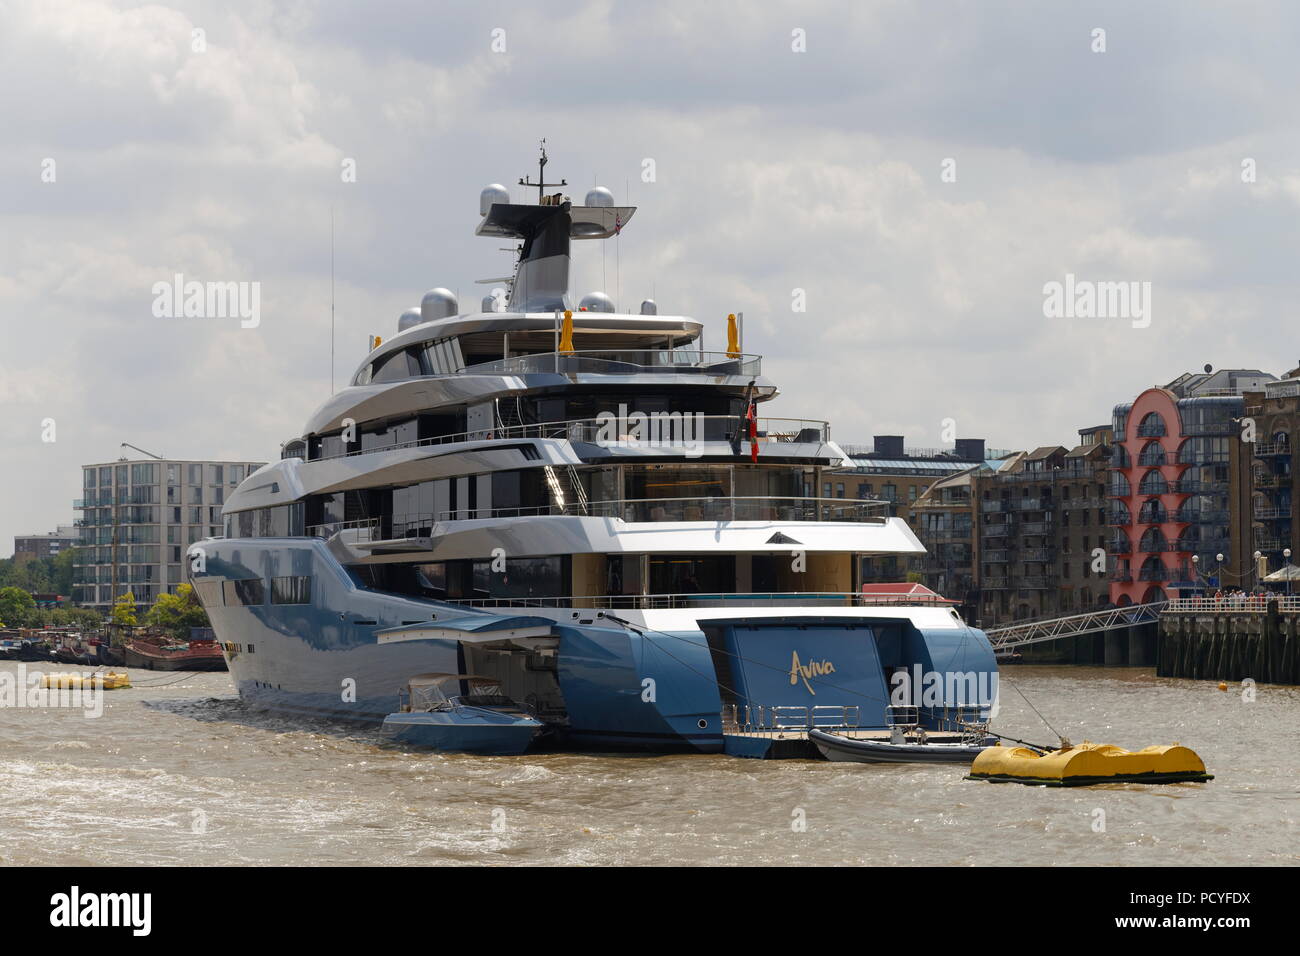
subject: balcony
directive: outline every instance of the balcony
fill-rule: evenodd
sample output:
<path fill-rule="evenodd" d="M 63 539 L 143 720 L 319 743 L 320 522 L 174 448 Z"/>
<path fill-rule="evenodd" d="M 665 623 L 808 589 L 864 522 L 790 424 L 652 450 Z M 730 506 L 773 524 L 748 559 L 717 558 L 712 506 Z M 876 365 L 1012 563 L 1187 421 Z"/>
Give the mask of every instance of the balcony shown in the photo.
<path fill-rule="evenodd" d="M 923 541 L 942 542 L 965 542 L 971 539 L 971 529 L 953 528 L 929 529 L 921 528 L 917 534 Z"/>
<path fill-rule="evenodd" d="M 1264 442 L 1256 442 L 1254 446 L 1253 453 L 1254 457 L 1258 458 L 1271 457 L 1289 457 L 1291 453 L 1289 442 L 1283 441 L 1266 441 Z"/>
<path fill-rule="evenodd" d="M 1170 522 L 1179 523 L 1206 524 L 1218 525 L 1227 524 L 1230 514 L 1225 510 L 1195 511 L 1182 510 L 1175 516 L 1170 518 Z"/>
<path fill-rule="evenodd" d="M 1164 437 L 1167 433 L 1166 428 L 1163 422 L 1157 423 L 1140 424 L 1136 430 L 1138 437 L 1149 438 L 1155 438 Z"/>
<path fill-rule="evenodd" d="M 1143 581 L 1164 582 L 1172 579 L 1172 573 L 1168 568 L 1162 567 L 1144 567 L 1139 572 L 1139 580 Z"/>
<path fill-rule="evenodd" d="M 1008 588 L 1008 577 L 1000 575 L 998 576 L 990 576 L 982 578 L 981 583 L 981 588 L 992 590 L 1000 590 Z"/>
<path fill-rule="evenodd" d="M 1120 527 L 1132 525 L 1131 515 L 1125 512 L 1117 512 L 1113 511 L 1108 513 L 1106 523 L 1107 525 Z"/>
<path fill-rule="evenodd" d="M 1012 510 L 1019 511 L 1031 511 L 1050 510 L 1052 506 L 1050 499 L 1042 500 L 1035 498 L 1022 498 L 1020 499 L 1010 499 L 1010 503 Z"/>
<path fill-rule="evenodd" d="M 1047 521 L 1025 522 L 1020 528 L 1021 535 L 1026 536 L 1046 535 L 1052 533 L 1052 524 Z"/>
<path fill-rule="evenodd" d="M 1000 563 L 1007 563 L 1009 551 L 1002 549 L 985 551 L 981 559 L 985 562 L 991 564 Z"/>
<path fill-rule="evenodd" d="M 1053 560 L 1054 553 L 1052 549 L 1046 548 L 1030 548 L 1024 549 L 1020 552 L 1020 559 L 1025 562 L 1032 563 L 1041 563 Z"/>
<path fill-rule="evenodd" d="M 1068 510 L 1098 509 L 1099 510 L 1107 506 L 1107 500 L 1102 498 L 1071 498 L 1063 501 L 1062 506 Z"/>
<path fill-rule="evenodd" d="M 1171 466 L 1179 464 L 1176 452 L 1162 452 L 1145 452 L 1139 455 L 1138 460 L 1138 466 L 1143 467 L 1150 467 Z"/>
<path fill-rule="evenodd" d="M 1009 536 L 1010 526 L 1006 524 L 994 524 L 981 527 L 981 535 L 986 538 L 996 538 Z"/>
<path fill-rule="evenodd" d="M 1032 575 L 1019 578 L 1016 583 L 1019 588 L 1031 590 L 1043 590 L 1052 588 L 1055 583 L 1055 579 L 1044 576 L 1036 575 Z"/>
<path fill-rule="evenodd" d="M 983 513 L 995 513 L 1009 510 L 1009 502 L 1001 499 L 982 500 L 980 510 Z"/>
<path fill-rule="evenodd" d="M 1289 504 L 1284 506 L 1263 506 L 1256 505 L 1253 510 L 1253 514 L 1256 519 L 1265 520 L 1278 520 L 1291 518 L 1292 514 L 1291 506 Z"/>
<path fill-rule="evenodd" d="M 1127 538 L 1112 538 L 1107 543 L 1107 552 L 1111 554 L 1129 554 L 1132 550 L 1132 546 L 1130 542 Z"/>
<path fill-rule="evenodd" d="M 1130 570 L 1117 570 L 1112 572 L 1108 575 L 1109 581 L 1120 583 L 1130 583 L 1133 579 Z"/>

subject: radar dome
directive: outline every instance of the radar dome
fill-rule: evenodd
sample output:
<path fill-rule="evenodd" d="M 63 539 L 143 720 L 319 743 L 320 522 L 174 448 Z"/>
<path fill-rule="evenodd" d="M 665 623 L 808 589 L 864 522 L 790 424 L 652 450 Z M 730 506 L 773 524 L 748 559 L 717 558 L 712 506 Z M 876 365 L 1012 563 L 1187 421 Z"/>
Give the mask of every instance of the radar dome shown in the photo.
<path fill-rule="evenodd" d="M 412 308 L 404 311 L 399 318 L 398 329 L 399 332 L 403 331 L 421 323 L 424 321 L 420 308 Z"/>
<path fill-rule="evenodd" d="M 496 297 L 490 294 L 483 296 L 481 303 L 481 311 L 485 313 L 491 313 L 496 312 Z"/>
<path fill-rule="evenodd" d="M 613 302 L 604 292 L 590 292 L 579 301 L 579 309 L 591 312 L 600 312 L 611 313 L 615 311 Z"/>
<path fill-rule="evenodd" d="M 426 292 L 422 299 L 420 310 L 422 317 L 422 321 L 427 322 L 454 316 L 458 313 L 458 302 L 455 294 L 445 288 L 439 287 Z"/>
<path fill-rule="evenodd" d="M 645 315 L 657 315 L 657 305 L 653 299 L 646 299 L 641 302 L 640 307 L 640 314 Z"/>
<path fill-rule="evenodd" d="M 587 192 L 584 203 L 587 207 L 611 207 L 615 205 L 614 197 L 610 190 L 604 187 L 598 186 Z"/>
<path fill-rule="evenodd" d="M 482 190 L 480 196 L 480 215 L 487 216 L 494 202 L 507 204 L 511 201 L 509 193 L 505 186 L 498 184 L 491 184 Z"/>

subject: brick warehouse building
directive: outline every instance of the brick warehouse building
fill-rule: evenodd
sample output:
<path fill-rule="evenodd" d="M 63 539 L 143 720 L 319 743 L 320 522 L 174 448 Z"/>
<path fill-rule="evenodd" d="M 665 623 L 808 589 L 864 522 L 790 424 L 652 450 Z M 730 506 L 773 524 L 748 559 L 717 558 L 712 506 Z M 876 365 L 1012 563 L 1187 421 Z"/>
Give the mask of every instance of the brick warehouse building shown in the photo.
<path fill-rule="evenodd" d="M 1263 388 L 1274 376 L 1254 369 L 1205 372 L 1185 375 L 1166 386 L 1144 390 L 1133 402 L 1115 406 L 1113 422 L 1114 449 L 1110 474 L 1110 600 L 1118 606 L 1159 600 L 1240 576 L 1253 565 L 1250 526 L 1250 450 L 1239 439 L 1245 409 L 1244 391 Z"/>

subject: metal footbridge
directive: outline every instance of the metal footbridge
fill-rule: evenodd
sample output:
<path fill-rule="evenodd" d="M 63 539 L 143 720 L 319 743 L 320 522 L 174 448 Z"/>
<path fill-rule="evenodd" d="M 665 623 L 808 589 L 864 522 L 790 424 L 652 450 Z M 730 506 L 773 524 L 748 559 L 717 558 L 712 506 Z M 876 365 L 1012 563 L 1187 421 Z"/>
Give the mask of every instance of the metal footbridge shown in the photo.
<path fill-rule="evenodd" d="M 1061 617 L 1023 621 L 984 630 L 995 653 L 1027 645 L 1077 636 L 1107 630 L 1132 627 L 1156 621 L 1169 604 L 1168 600 L 1136 605 L 1131 605 Z"/>

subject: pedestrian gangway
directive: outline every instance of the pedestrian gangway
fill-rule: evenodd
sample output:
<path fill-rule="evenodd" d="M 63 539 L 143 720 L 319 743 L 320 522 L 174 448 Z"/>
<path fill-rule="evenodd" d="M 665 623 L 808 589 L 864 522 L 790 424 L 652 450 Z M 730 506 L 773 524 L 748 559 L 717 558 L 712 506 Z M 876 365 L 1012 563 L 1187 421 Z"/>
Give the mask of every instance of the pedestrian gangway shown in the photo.
<path fill-rule="evenodd" d="M 999 652 L 1027 645 L 1120 628 L 1126 628 L 1154 622 L 1170 603 L 1166 600 L 1137 605 L 1129 605 L 1055 618 L 1023 621 L 984 630 L 995 652 Z"/>

